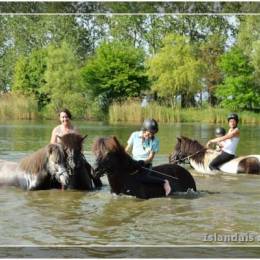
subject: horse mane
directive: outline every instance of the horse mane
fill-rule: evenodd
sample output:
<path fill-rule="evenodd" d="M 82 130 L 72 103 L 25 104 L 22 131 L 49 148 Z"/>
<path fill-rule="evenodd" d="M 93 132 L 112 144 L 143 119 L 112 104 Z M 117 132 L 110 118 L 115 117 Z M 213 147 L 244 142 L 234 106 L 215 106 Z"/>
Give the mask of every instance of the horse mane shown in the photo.
<path fill-rule="evenodd" d="M 42 148 L 30 155 L 21 160 L 20 164 L 19 162 L 19 167 L 26 172 L 33 174 L 36 174 L 42 171 L 43 170 L 47 160 L 47 147 L 43 147 L 45 148 Z"/>
<path fill-rule="evenodd" d="M 81 135 L 76 133 L 69 133 L 59 137 L 59 138 L 64 146 L 74 150 L 82 150 L 82 147 L 83 141 L 87 136 L 82 137 L 84 136 Z"/>
<path fill-rule="evenodd" d="M 93 145 L 92 148 L 93 153 L 101 160 L 105 158 L 108 153 L 116 153 L 124 155 L 128 155 L 125 150 L 123 146 L 119 143 L 118 139 L 114 136 L 110 136 L 112 137 L 103 137 L 96 139 L 96 140 Z"/>
<path fill-rule="evenodd" d="M 198 163 L 203 163 L 206 151 L 205 147 L 196 140 L 193 140 L 187 137 L 182 136 L 179 138 L 177 138 L 178 141 L 175 147 L 176 151 L 179 151 L 186 154 L 187 156 L 192 155 L 192 159 L 196 161 Z"/>

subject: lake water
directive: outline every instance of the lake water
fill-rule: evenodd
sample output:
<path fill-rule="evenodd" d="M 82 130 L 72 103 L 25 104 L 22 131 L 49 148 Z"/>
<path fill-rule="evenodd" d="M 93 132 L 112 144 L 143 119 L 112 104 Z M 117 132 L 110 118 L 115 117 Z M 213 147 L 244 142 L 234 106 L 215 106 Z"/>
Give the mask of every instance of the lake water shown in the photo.
<path fill-rule="evenodd" d="M 0 256 L 18 256 L 37 257 L 42 256 L 69 257 L 164 257 L 183 256 L 190 257 L 195 256 L 204 257 L 210 255 L 235 256 L 259 256 L 260 234 L 260 176 L 203 176 L 189 169 L 195 178 L 199 192 L 186 194 L 177 197 L 142 200 L 125 196 L 112 196 L 106 178 L 102 179 L 106 185 L 101 191 L 87 192 L 53 190 L 43 191 L 24 191 L 16 188 L 0 187 L 0 203 L 1 207 L 0 222 Z M 13 122 L 0 122 L 0 159 L 16 161 L 49 143 L 51 130 L 57 122 L 11 121 Z M 215 125 L 198 124 L 182 124 L 160 125 L 159 137 L 161 144 L 161 149 L 155 160 L 154 164 L 166 163 L 175 144 L 177 136 L 183 135 L 195 139 L 205 144 L 214 134 Z M 82 134 L 89 134 L 83 149 L 87 159 L 91 164 L 95 161 L 91 151 L 93 140 L 99 136 L 116 135 L 124 145 L 132 131 L 137 130 L 139 126 L 122 124 L 113 126 L 102 123 L 74 122 L 80 129 Z M 238 150 L 238 154 L 260 154 L 260 126 L 241 126 L 241 139 Z"/>

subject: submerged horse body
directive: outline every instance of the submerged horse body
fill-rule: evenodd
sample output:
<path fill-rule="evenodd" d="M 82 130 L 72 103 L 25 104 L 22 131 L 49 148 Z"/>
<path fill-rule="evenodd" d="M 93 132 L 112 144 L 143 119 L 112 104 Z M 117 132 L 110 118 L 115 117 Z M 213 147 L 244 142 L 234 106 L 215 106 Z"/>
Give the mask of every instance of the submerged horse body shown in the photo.
<path fill-rule="evenodd" d="M 57 188 L 67 185 L 69 177 L 69 173 L 66 166 L 66 157 L 62 146 L 58 144 L 51 144 L 45 147 L 26 157 L 19 162 L 15 162 L 0 160 L 0 186 L 16 186 L 28 190 L 35 190 Z"/>
<path fill-rule="evenodd" d="M 185 192 L 192 188 L 196 192 L 196 185 L 194 180 L 190 173 L 185 169 L 177 165 L 167 164 L 157 166 L 150 169 L 144 168 L 140 162 L 133 160 L 130 155 L 126 153 L 124 148 L 118 141 L 116 137 L 98 138 L 93 146 L 93 151 L 96 156 L 96 166 L 94 174 L 97 178 L 107 173 L 108 180 L 111 187 L 111 193 L 124 194 L 134 196 L 145 199 L 157 197 L 165 197 L 165 192 L 163 186 L 153 183 L 142 181 L 142 174 L 155 174 L 160 177 L 169 181 L 173 192 Z"/>
<path fill-rule="evenodd" d="M 169 158 L 170 163 L 177 163 L 181 162 L 187 158 L 190 164 L 197 172 L 209 174 L 216 173 L 216 171 L 212 171 L 209 167 L 210 162 L 220 154 L 220 152 L 211 149 L 207 149 L 196 140 L 192 140 L 186 137 L 180 137 L 182 138 L 177 138 L 177 142 L 175 148 L 173 152 Z M 246 156 L 240 156 L 233 159 L 223 164 L 219 167 L 220 171 L 224 173 L 235 174 L 243 173 L 250 174 L 260 174 L 260 155 L 250 155 Z"/>
<path fill-rule="evenodd" d="M 69 133 L 57 138 L 64 147 L 67 158 L 68 168 L 70 172 L 69 180 L 66 186 L 67 189 L 87 190 L 90 191 L 96 188 L 100 188 L 102 185 L 100 178 L 94 178 L 92 174 L 92 168 L 85 158 L 82 152 L 83 148 L 83 142 L 87 136 L 82 136 L 76 133 Z"/>

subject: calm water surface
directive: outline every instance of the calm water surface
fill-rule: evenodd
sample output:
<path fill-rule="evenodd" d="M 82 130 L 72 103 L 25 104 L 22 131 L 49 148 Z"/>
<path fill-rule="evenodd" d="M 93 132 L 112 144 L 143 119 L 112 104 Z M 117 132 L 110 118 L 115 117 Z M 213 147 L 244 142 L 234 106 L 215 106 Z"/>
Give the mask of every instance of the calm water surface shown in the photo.
<path fill-rule="evenodd" d="M 251 246 L 260 245 L 260 176 L 202 176 L 190 169 L 195 178 L 199 192 L 195 193 L 183 194 L 177 197 L 153 199 L 146 201 L 124 196 L 114 196 L 110 194 L 108 184 L 99 192 L 85 192 L 52 190 L 27 192 L 14 188 L 0 188 L 0 203 L 1 207 L 0 222 L 0 244 L 5 245 L 76 245 L 198 245 L 242 245 Z M 47 122 L 14 121 L 10 122 L 0 122 L 0 159 L 16 161 L 49 143 L 51 130 L 55 126 L 56 122 Z M 159 136 L 161 143 L 161 150 L 155 160 L 155 164 L 165 163 L 175 144 L 176 137 L 182 135 L 196 139 L 205 144 L 208 139 L 212 138 L 216 126 L 205 124 L 174 124 L 160 126 Z M 95 138 L 99 136 L 116 135 L 124 145 L 131 132 L 139 128 L 135 125 L 119 125 L 113 126 L 97 123 L 74 122 L 80 129 L 82 134 L 88 134 L 84 149 L 87 160 L 92 164 L 95 161 L 90 149 Z M 260 154 L 260 126 L 241 126 L 241 140 L 237 154 Z M 237 242 L 223 242 L 219 236 L 218 241 L 213 241 L 218 235 L 237 236 L 244 240 Z M 127 256 L 126 252 L 118 249 L 115 253 L 109 256 Z M 92 256 L 107 256 L 106 251 L 101 254 L 94 251 Z M 202 256 L 206 252 L 198 251 L 198 255 Z M 260 256 L 257 252 L 251 256 Z M 246 237 L 251 240 L 246 243 Z"/>

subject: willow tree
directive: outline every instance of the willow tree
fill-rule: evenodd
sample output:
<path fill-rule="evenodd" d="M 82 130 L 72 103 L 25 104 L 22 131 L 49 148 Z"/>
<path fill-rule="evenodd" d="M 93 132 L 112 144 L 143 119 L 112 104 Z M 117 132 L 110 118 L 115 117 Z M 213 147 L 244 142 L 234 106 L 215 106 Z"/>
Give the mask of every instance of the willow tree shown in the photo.
<path fill-rule="evenodd" d="M 202 89 L 201 79 L 202 75 L 203 67 L 201 60 L 196 58 L 192 45 L 190 42 L 189 38 L 183 36 L 170 34 L 163 39 L 163 46 L 148 62 L 148 75 L 152 83 L 152 90 L 156 92 L 159 96 L 169 100 L 172 106 L 176 106 L 176 99 L 178 95 L 181 95 L 183 107 L 194 105 L 194 95 Z"/>

